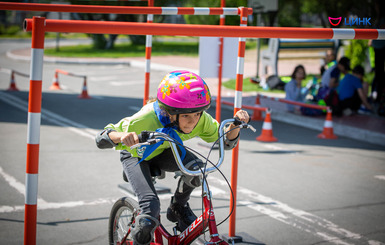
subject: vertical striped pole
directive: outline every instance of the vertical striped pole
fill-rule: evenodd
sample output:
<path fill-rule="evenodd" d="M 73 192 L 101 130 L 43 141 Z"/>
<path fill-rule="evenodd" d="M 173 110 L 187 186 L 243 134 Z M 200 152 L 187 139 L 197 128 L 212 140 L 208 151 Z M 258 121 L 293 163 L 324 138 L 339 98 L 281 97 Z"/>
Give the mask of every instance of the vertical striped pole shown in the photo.
<path fill-rule="evenodd" d="M 219 45 L 219 58 L 218 77 L 218 88 L 216 106 L 216 119 L 219 123 L 221 120 L 221 93 L 222 79 L 223 59 L 223 51 L 224 39 L 225 38 L 221 37 L 218 39 L 220 40 Z M 225 25 L 225 15 L 221 14 L 223 15 L 220 15 L 220 26 Z M 225 7 L 225 0 L 221 0 L 221 6 L 222 8 Z"/>
<path fill-rule="evenodd" d="M 235 237 L 236 210 L 237 190 L 238 163 L 239 141 L 237 145 L 232 151 L 232 165 L 231 182 L 231 186 L 233 190 L 234 196 L 231 196 L 230 201 L 230 210 L 234 210 L 230 217 L 229 224 L 229 237 Z M 246 38 L 239 38 L 238 54 L 237 63 L 236 86 L 235 96 L 234 103 L 234 114 L 240 110 L 242 106 L 242 97 L 244 65 L 245 46 Z M 240 14 L 241 22 L 240 26 L 247 26 L 247 13 L 246 9 L 242 7 L 240 10 Z"/>
<path fill-rule="evenodd" d="M 144 94 L 143 105 L 145 105 L 149 99 L 150 76 L 151 64 L 152 41 L 152 35 L 146 35 L 146 41 L 145 60 L 145 65 L 146 63 L 145 70 L 145 83 Z M 153 14 L 148 14 L 147 17 L 147 23 L 153 23 Z M 148 0 L 148 7 L 153 7 L 154 5 L 154 0 Z"/>
<path fill-rule="evenodd" d="M 25 211 L 24 234 L 24 244 L 32 245 L 36 243 L 36 232 L 37 210 L 38 177 L 39 155 L 40 130 L 41 116 L 42 81 L 43 62 L 45 23 L 45 18 L 41 17 L 33 17 L 31 55 L 30 78 L 29 100 L 28 117 L 27 146 L 26 173 L 26 178 Z"/>

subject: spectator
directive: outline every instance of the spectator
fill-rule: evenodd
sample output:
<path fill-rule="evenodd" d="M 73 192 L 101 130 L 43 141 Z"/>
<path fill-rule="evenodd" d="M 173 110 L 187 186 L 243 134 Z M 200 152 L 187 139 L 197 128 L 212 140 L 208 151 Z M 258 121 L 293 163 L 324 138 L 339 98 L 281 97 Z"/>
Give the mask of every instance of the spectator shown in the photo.
<path fill-rule="evenodd" d="M 318 92 L 317 96 L 317 100 L 319 100 L 323 99 L 329 94 L 331 90 L 336 89 L 338 86 L 341 73 L 346 74 L 347 74 L 350 69 L 350 60 L 346 57 L 342 57 L 337 64 L 333 66 L 325 71 L 322 77 L 321 83 L 321 87 Z"/>
<path fill-rule="evenodd" d="M 307 94 L 308 94 L 309 90 L 308 88 L 302 88 L 301 83 L 302 85 L 302 81 L 306 76 L 305 68 L 301 65 L 297 65 L 299 66 L 296 66 L 291 77 L 292 78 L 290 82 L 285 85 L 286 99 L 289 100 L 293 101 L 304 102 Z M 289 104 L 288 103 L 287 107 L 289 111 L 293 112 L 294 110 L 294 106 Z"/>
<path fill-rule="evenodd" d="M 324 72 L 337 64 L 336 58 L 336 54 L 335 54 L 334 50 L 330 49 L 326 51 L 326 55 L 324 61 L 324 65 L 322 65 L 320 70 L 321 76 L 325 73 Z"/>
<path fill-rule="evenodd" d="M 338 88 L 339 93 L 340 107 L 344 115 L 349 115 L 353 112 L 357 112 L 362 103 L 368 110 L 372 110 L 372 106 L 368 103 L 367 99 L 367 95 L 364 94 L 363 87 L 362 82 L 363 84 L 364 68 L 360 65 L 358 65 L 353 68 L 352 74 L 346 74 L 344 78 L 341 81 Z"/>

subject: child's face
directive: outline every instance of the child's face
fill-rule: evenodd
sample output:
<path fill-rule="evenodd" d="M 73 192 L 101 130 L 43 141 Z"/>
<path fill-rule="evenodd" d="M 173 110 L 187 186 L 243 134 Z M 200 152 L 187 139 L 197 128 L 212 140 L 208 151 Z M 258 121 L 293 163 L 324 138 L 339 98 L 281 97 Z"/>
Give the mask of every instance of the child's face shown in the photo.
<path fill-rule="evenodd" d="M 191 133 L 197 124 L 200 118 L 201 114 L 199 111 L 198 113 L 182 114 L 179 115 L 179 127 L 183 132 L 187 134 Z M 172 120 L 176 120 L 176 115 L 172 116 Z"/>

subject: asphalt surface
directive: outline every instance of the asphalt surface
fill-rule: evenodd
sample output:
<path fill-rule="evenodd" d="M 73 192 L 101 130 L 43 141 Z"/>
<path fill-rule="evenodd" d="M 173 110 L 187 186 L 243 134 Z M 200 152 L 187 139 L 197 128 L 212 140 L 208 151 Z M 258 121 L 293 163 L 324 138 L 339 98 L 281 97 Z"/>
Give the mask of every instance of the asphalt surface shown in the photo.
<path fill-rule="evenodd" d="M 385 244 L 385 147 L 343 137 L 333 141 L 327 141 L 316 138 L 318 131 L 274 121 L 274 134 L 280 136 L 277 143 L 265 143 L 254 140 L 261 132 L 262 122 L 251 122 L 257 130 L 256 134 L 246 131 L 241 134 L 238 176 L 238 195 L 236 233 L 244 233 L 266 244 Z M 143 69 L 125 65 L 93 65 L 55 64 L 45 63 L 43 74 L 42 127 L 41 125 L 37 235 L 37 244 L 106 244 L 109 213 L 114 201 L 127 194 L 118 189 L 122 172 L 118 151 L 97 149 L 93 139 L 95 134 L 107 124 L 132 114 L 142 106 L 142 83 L 144 75 Z M 0 244 L 21 244 L 23 240 L 24 207 L 28 88 L 29 78 L 16 77 L 20 92 L 5 92 L 9 85 L 9 74 L 0 73 L 0 132 L 2 140 L 0 147 Z M 214 204 L 217 221 L 225 219 L 229 212 L 229 190 L 220 174 L 209 175 L 209 184 L 214 197 Z M 61 69 L 88 76 L 88 90 L 93 99 L 78 99 L 82 86 L 82 79 L 63 76 L 59 79 L 64 90 L 56 91 L 49 90 L 55 69 Z M 1 42 L 0 67 L 12 68 L 29 74 L 29 62 L 11 60 L 5 56 L 5 51 L 30 45 L 25 42 Z M 158 82 L 167 72 L 162 70 L 156 70 L 151 73 L 151 95 L 155 92 Z M 228 180 L 231 175 L 231 152 L 227 152 L 222 171 Z M 196 138 L 187 143 L 205 155 L 210 150 Z M 201 205 L 198 191 L 193 194 L 190 203 L 195 213 L 199 214 Z M 172 173 L 160 183 L 174 190 L 177 181 L 173 179 Z M 163 216 L 170 199 L 170 194 L 160 196 Z M 219 228 L 220 234 L 228 234 L 229 225 L 227 220 Z M 222 119 L 231 117 L 233 112 L 223 109 Z M 172 225 L 164 218 L 165 227 L 171 231 Z M 214 107 L 208 111 L 214 115 Z"/>

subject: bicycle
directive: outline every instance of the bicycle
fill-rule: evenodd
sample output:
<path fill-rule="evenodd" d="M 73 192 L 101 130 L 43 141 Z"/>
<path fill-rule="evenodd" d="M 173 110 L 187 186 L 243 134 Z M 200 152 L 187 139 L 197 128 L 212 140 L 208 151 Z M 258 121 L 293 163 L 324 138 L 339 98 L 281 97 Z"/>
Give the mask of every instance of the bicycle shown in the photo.
<path fill-rule="evenodd" d="M 217 244 L 224 245 L 228 243 L 219 237 L 215 216 L 208 184 L 205 177 L 210 173 L 217 171 L 223 162 L 224 156 L 224 129 L 227 124 L 232 123 L 241 128 L 247 128 L 256 131 L 251 125 L 244 123 L 234 118 L 225 120 L 220 125 L 219 132 L 223 132 L 219 136 L 218 140 L 214 142 L 213 147 L 219 140 L 219 159 L 216 165 L 212 163 L 205 157 L 207 161 L 203 169 L 195 170 L 188 170 L 183 164 L 177 148 L 178 142 L 166 134 L 155 132 L 144 131 L 139 135 L 140 143 L 130 147 L 133 149 L 137 147 L 154 144 L 160 141 L 169 141 L 176 162 L 180 170 L 183 174 L 202 177 L 202 198 L 204 209 L 203 213 L 187 228 L 178 235 L 175 227 L 174 230 L 174 236 L 170 234 L 161 223 L 161 219 L 159 218 L 160 224 L 155 231 L 152 245 L 163 245 L 163 238 L 171 245 L 190 244 L 208 229 L 210 236 L 210 241 L 204 244 Z M 129 197 L 121 197 L 112 207 L 109 219 L 109 243 L 115 245 L 134 244 L 130 236 L 131 226 L 135 222 L 135 218 L 140 212 L 139 204 L 133 199 Z M 155 178 L 160 175 L 159 171 L 153 171 L 151 175 Z M 208 161 L 214 166 L 207 168 L 206 165 Z"/>

